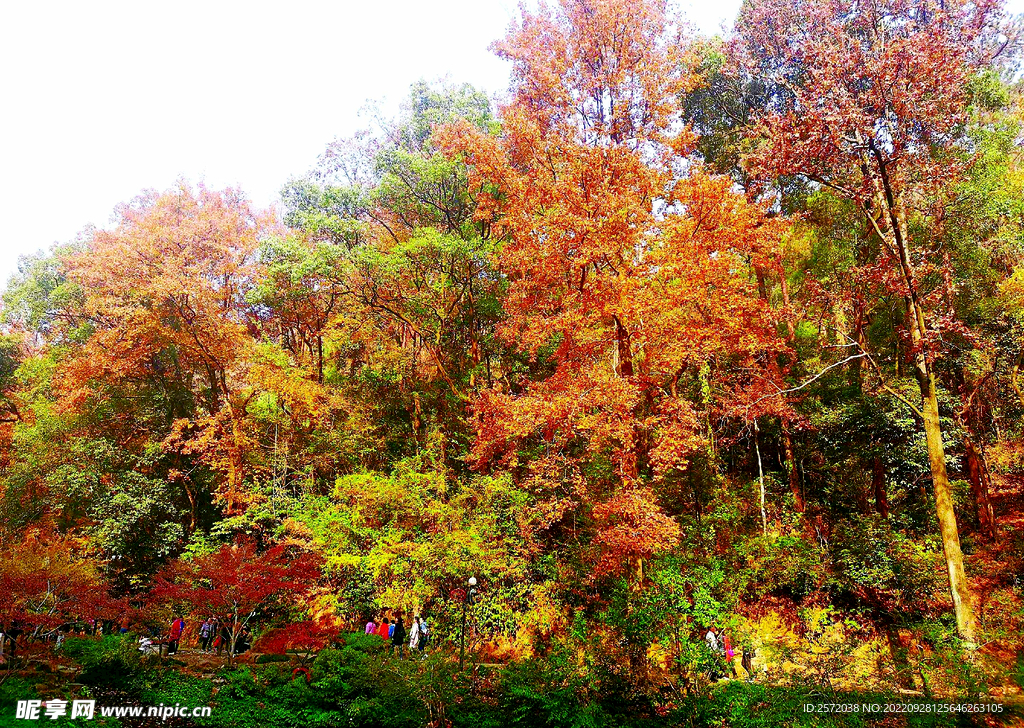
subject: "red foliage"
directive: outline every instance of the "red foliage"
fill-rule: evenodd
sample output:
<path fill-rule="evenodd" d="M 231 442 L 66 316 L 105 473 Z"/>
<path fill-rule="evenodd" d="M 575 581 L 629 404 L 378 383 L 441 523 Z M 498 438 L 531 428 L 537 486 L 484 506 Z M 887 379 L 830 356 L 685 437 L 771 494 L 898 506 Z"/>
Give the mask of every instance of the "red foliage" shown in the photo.
<path fill-rule="evenodd" d="M 971 76 L 991 61 L 1002 9 L 999 0 L 967 2 L 960 0 L 887 0 L 866 4 L 850 0 L 759 0 L 745 4 L 736 25 L 739 35 L 734 51 L 739 67 L 779 90 L 774 101 L 762 116 L 757 134 L 764 142 L 748 159 L 752 167 L 771 177 L 798 174 L 834 187 L 853 199 L 877 194 L 863 173 L 879 161 L 898 190 L 915 183 L 937 186 L 961 173 L 965 159 L 941 152 L 953 150 L 970 113 L 968 96 Z"/>
<path fill-rule="evenodd" d="M 184 604 L 200 614 L 218 616 L 230 620 L 232 647 L 257 610 L 268 607 L 276 602 L 293 603 L 314 586 L 319 573 L 318 563 L 311 554 L 290 555 L 284 546 L 279 545 L 261 553 L 252 542 L 243 542 L 225 546 L 211 554 L 189 561 L 177 561 L 158 577 L 151 599 L 156 604 Z"/>
<path fill-rule="evenodd" d="M 0 614 L 5 619 L 13 619 L 30 628 L 52 628 L 68 622 L 96 619 L 116 619 L 127 610 L 125 601 L 111 596 L 97 562 L 84 554 L 82 544 L 74 539 L 31 530 L 21 542 L 7 549 L 0 556 Z"/>
<path fill-rule="evenodd" d="M 311 621 L 303 621 L 270 630 L 262 635 L 254 645 L 254 649 L 263 652 L 277 654 L 284 654 L 290 650 L 300 653 L 302 662 L 306 662 L 313 654 L 326 647 L 334 640 L 338 638 L 338 629 L 332 625 L 327 625 Z"/>

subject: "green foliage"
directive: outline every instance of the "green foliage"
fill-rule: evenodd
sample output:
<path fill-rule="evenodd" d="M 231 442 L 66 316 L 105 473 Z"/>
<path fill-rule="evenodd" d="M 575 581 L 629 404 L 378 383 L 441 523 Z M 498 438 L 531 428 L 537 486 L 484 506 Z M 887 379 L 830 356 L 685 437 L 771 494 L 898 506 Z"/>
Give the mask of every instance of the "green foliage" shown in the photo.
<path fill-rule="evenodd" d="M 593 728 L 610 725 L 610 721 L 597 699 L 595 686 L 585 670 L 573 661 L 567 649 L 556 650 L 541 659 L 528 660 L 511 665 L 501 675 L 502 710 L 512 725 L 547 726 L 554 728 Z"/>
<path fill-rule="evenodd" d="M 78 245 L 57 247 L 51 254 L 39 253 L 35 255 L 23 256 L 19 259 L 18 271 L 8 282 L 3 295 L 3 315 L 5 323 L 17 323 L 29 330 L 46 335 L 53 331 L 54 318 L 61 311 L 81 302 L 83 294 L 80 286 L 66 279 L 60 257 L 71 253 Z"/>
<path fill-rule="evenodd" d="M 94 688 L 119 690 L 131 694 L 138 694 L 152 679 L 152 669 L 160 658 L 153 656 L 142 656 L 132 635 L 108 635 L 98 640 L 86 637 L 67 637 L 60 649 L 62 654 L 79 663 L 83 669 L 79 676 L 79 681 Z"/>
<path fill-rule="evenodd" d="M 907 616 L 940 585 L 936 576 L 941 561 L 940 554 L 930 550 L 919 542 L 896 530 L 888 520 L 877 517 L 854 516 L 838 526 L 833 536 L 834 562 L 838 568 L 835 576 L 842 585 L 854 591 L 871 605 L 893 614 Z"/>

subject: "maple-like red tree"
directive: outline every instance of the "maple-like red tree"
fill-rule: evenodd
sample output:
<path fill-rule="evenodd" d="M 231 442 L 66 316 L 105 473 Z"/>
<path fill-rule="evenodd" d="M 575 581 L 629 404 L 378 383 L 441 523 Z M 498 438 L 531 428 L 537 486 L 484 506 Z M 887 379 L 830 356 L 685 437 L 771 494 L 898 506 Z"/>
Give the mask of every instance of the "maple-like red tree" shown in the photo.
<path fill-rule="evenodd" d="M 290 650 L 298 653 L 301 665 L 305 666 L 317 653 L 338 638 L 339 630 L 333 625 L 310 620 L 306 620 L 275 628 L 264 633 L 254 644 L 254 649 L 273 654 L 284 654 Z"/>
<path fill-rule="evenodd" d="M 128 609 L 126 602 L 111 596 L 98 562 L 87 555 L 87 546 L 82 540 L 45 531 L 32 530 L 21 541 L 0 552 L 0 612 L 5 620 L 16 622 L 25 633 L 33 634 L 71 622 L 117 619 Z"/>
<path fill-rule="evenodd" d="M 1002 5 L 996 0 L 969 2 L 961 0 L 884 0 L 867 4 L 851 0 L 755 0 L 744 5 L 739 18 L 733 52 L 735 69 L 774 90 L 765 106 L 755 112 L 752 134 L 759 144 L 745 159 L 750 170 L 766 179 L 798 175 L 856 203 L 881 247 L 871 270 L 874 278 L 902 299 L 909 353 L 920 390 L 920 406 L 907 402 L 924 423 L 936 508 L 959 633 L 973 643 L 977 627 L 966 577 L 946 464 L 934 362 L 943 351 L 942 331 L 958 327 L 955 321 L 937 314 L 925 281 L 941 274 L 942 258 L 938 245 L 945 189 L 962 177 L 972 160 L 966 127 L 970 118 L 969 93 L 971 79 L 992 63 L 994 55 L 1007 44 L 999 35 Z"/>
<path fill-rule="evenodd" d="M 232 545 L 225 545 L 210 554 L 188 561 L 178 560 L 159 575 L 151 595 L 151 602 L 179 608 L 183 605 L 199 616 L 216 616 L 227 621 L 229 629 L 228 661 L 232 660 L 239 638 L 259 611 L 275 604 L 292 604 L 314 586 L 319 575 L 319 569 L 315 557 L 306 553 L 293 555 L 281 544 L 260 553 L 253 542 L 243 541 Z"/>

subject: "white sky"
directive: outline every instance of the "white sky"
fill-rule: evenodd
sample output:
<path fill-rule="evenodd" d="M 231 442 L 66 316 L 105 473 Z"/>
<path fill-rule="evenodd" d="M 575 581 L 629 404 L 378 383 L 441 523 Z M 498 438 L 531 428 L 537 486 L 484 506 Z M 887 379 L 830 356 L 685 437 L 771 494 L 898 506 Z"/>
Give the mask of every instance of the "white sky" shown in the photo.
<path fill-rule="evenodd" d="M 370 2 L 179 0 L 175 2 L 11 0 L 0 5 L 0 288 L 16 268 L 18 256 L 70 240 L 86 225 L 108 226 L 114 206 L 148 188 L 167 189 L 180 177 L 214 187 L 239 186 L 260 207 L 271 204 L 287 178 L 308 172 L 329 141 L 367 125 L 358 112 L 370 98 L 397 104 L 417 79 L 467 81 L 491 93 L 503 91 L 507 83 L 507 66 L 486 50 L 518 12 L 518 0 L 377 0 Z M 738 9 L 740 0 L 681 1 L 691 23 L 706 33 L 716 32 Z"/>

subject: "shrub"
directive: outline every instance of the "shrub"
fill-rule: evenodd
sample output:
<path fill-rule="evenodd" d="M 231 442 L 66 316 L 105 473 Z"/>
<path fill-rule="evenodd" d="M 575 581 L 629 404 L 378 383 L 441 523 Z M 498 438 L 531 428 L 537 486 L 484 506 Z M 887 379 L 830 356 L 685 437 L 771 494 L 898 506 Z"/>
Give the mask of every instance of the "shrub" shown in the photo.
<path fill-rule="evenodd" d="M 148 674 L 158 662 L 158 657 L 144 657 L 138 650 L 137 645 L 132 639 L 117 635 L 108 635 L 99 640 L 85 637 L 67 637 L 60 649 L 61 653 L 82 665 L 83 670 L 78 679 L 84 684 L 95 687 L 114 688 L 132 693 L 137 692 L 146 685 Z"/>

